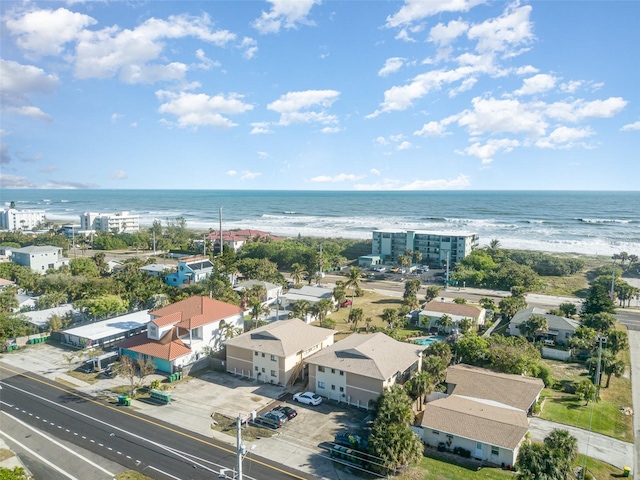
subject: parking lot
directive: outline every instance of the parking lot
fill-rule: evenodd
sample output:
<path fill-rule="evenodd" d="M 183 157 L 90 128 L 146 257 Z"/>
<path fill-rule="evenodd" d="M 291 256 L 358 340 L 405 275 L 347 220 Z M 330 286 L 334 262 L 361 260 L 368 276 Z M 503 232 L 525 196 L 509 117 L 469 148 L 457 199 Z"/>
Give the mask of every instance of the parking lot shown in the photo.
<path fill-rule="evenodd" d="M 135 399 L 130 407 L 149 416 L 234 445 L 235 437 L 212 429 L 212 414 L 217 413 L 235 419 L 239 414 L 248 416 L 253 409 L 258 413 L 269 410 L 280 404 L 289 405 L 297 411 L 297 417 L 290 420 L 270 437 L 266 436 L 253 441 L 255 448 L 254 453 L 308 472 L 317 478 L 346 479 L 355 478 L 340 470 L 336 470 L 331 461 L 323 457 L 319 444 L 333 440 L 335 434 L 342 430 L 361 432 L 369 418 L 368 412 L 325 400 L 318 406 L 303 405 L 292 401 L 293 394 L 304 387 L 284 387 L 261 383 L 226 373 L 207 370 L 195 377 L 190 377 L 168 385 L 172 400 L 169 405 L 159 405 Z M 128 384 L 123 378 L 101 378 L 96 383 L 88 384 L 67 375 L 69 367 L 63 355 L 71 353 L 54 345 L 38 344 L 10 354 L 5 354 L 0 361 L 9 368 L 14 367 L 34 372 L 53 380 L 76 385 L 76 389 L 95 396 L 106 394 L 109 388 Z M 155 378 L 164 380 L 165 376 L 153 375 L 147 378 L 146 385 Z M 78 358 L 71 366 L 76 367 L 83 362 Z"/>

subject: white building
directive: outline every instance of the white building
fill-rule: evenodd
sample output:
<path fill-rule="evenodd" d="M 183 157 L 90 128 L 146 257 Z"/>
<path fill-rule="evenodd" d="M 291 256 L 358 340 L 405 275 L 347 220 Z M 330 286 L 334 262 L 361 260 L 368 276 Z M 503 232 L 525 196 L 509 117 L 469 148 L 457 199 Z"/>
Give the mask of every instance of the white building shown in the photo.
<path fill-rule="evenodd" d="M 44 210 L 18 210 L 14 208 L 9 208 L 1 210 L 0 214 L 0 229 L 3 229 L 11 231 L 20 230 L 32 230 L 45 221 L 45 214 Z"/>
<path fill-rule="evenodd" d="M 116 213 L 103 213 L 85 212 L 80 215 L 80 230 L 88 230 L 103 231 L 121 233 L 129 233 L 139 231 L 139 215 L 131 214 L 126 211 Z"/>
<path fill-rule="evenodd" d="M 55 246 L 29 246 L 19 249 L 13 250 L 11 259 L 13 263 L 28 267 L 35 272 L 42 274 L 51 269 L 58 270 L 61 266 L 69 264 L 69 259 L 62 256 L 62 248 Z"/>
<path fill-rule="evenodd" d="M 420 231 L 378 230 L 372 232 L 372 255 L 380 255 L 385 261 L 396 262 L 399 255 L 403 255 L 406 250 L 419 251 L 422 255 L 421 263 L 440 268 L 448 261 L 450 265 L 456 264 L 478 247 L 480 237 L 476 234 L 456 233 L 441 233 Z"/>

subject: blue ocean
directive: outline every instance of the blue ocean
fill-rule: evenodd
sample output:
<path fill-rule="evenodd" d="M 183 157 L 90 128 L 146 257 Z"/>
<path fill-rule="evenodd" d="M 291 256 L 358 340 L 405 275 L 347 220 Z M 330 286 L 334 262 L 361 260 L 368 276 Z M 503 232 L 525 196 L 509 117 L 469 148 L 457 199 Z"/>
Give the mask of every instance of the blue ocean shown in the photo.
<path fill-rule="evenodd" d="M 39 190 L 3 190 L 0 194 L 0 203 L 6 207 L 14 200 L 18 209 L 44 209 L 49 220 L 79 224 L 79 214 L 86 211 L 106 213 L 110 212 L 129 211 L 140 215 L 141 225 L 150 226 L 154 220 L 185 218 L 188 228 L 201 230 L 218 229 L 220 211 L 224 229 L 249 228 L 267 231 L 276 236 L 307 236 L 370 239 L 372 229 L 426 230 L 443 233 L 478 233 L 482 247 L 496 238 L 504 248 L 556 252 L 571 252 L 595 255 L 609 255 L 623 251 L 640 256 L 640 192 L 469 191 L 409 192 L 285 191 L 136 190 Z"/>

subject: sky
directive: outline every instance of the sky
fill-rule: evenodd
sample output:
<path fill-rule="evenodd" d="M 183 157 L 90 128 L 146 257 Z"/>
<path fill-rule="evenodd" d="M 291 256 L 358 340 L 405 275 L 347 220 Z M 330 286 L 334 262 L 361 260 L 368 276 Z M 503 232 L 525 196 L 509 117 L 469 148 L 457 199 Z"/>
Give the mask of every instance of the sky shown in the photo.
<path fill-rule="evenodd" d="M 379 0 L 157 1 L 1 1 L 0 76 L 0 188 L 125 189 L 392 190 L 639 190 L 640 128 L 640 1 L 615 1 Z"/>

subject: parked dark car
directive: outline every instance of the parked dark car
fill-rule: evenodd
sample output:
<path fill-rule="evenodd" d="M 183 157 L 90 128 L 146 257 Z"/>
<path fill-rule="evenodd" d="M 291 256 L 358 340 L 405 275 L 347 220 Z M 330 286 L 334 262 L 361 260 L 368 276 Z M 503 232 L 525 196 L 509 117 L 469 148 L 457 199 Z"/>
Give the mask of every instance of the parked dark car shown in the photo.
<path fill-rule="evenodd" d="M 285 415 L 286 415 L 288 419 L 291 419 L 297 416 L 297 411 L 294 409 L 290 407 L 283 405 L 281 405 L 276 407 L 272 410 L 281 412 Z"/>
<path fill-rule="evenodd" d="M 287 422 L 287 417 L 282 413 L 275 411 L 270 411 L 260 415 L 256 419 L 263 423 L 270 425 L 275 428 L 279 428 Z"/>

